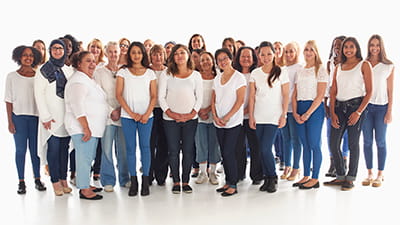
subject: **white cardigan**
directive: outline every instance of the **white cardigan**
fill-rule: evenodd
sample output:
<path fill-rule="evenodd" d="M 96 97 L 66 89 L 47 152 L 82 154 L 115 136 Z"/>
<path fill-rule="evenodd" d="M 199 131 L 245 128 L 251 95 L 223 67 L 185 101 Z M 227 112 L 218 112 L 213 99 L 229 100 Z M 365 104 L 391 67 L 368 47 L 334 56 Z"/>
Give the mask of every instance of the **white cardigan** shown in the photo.
<path fill-rule="evenodd" d="M 39 68 L 36 72 L 34 84 L 34 89 L 35 99 L 37 106 L 39 114 L 38 143 L 38 156 L 40 157 L 42 165 L 47 163 L 47 140 L 53 135 L 59 137 L 65 137 L 69 136 L 65 129 L 64 124 L 65 104 L 63 99 L 56 95 L 56 81 L 49 83 L 47 79 L 43 75 Z M 62 69 L 67 80 L 69 79 L 73 72 L 72 67 L 64 66 Z M 56 122 L 51 123 L 51 129 L 47 131 L 44 127 L 42 123 L 53 120 Z"/>

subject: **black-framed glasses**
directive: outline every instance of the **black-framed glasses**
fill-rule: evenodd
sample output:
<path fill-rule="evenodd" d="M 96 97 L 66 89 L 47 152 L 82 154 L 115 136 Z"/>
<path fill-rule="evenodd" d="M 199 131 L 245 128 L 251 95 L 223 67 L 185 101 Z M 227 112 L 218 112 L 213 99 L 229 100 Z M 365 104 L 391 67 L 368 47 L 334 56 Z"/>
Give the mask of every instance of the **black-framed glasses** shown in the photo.
<path fill-rule="evenodd" d="M 126 48 L 130 47 L 129 46 L 125 44 L 120 44 L 119 47 L 121 48 L 125 47 Z"/>

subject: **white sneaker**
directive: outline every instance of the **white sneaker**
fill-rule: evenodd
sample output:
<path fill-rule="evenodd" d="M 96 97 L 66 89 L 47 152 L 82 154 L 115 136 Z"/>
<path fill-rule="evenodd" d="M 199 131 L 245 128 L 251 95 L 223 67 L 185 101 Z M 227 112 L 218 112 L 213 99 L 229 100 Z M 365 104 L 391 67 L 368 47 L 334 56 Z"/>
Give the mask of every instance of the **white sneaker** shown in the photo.
<path fill-rule="evenodd" d="M 209 175 L 209 179 L 210 183 L 214 185 L 218 185 L 219 181 L 218 182 L 217 174 L 213 173 L 210 173 Z"/>
<path fill-rule="evenodd" d="M 201 184 L 207 181 L 208 179 L 207 175 L 204 173 L 200 173 L 195 182 L 197 184 Z"/>
<path fill-rule="evenodd" d="M 217 171 L 216 169 L 217 173 L 224 173 L 224 169 L 222 165 L 220 165 L 218 169 L 217 167 Z"/>
<path fill-rule="evenodd" d="M 107 192 L 113 192 L 114 190 L 112 185 L 105 185 L 104 187 L 104 191 Z"/>
<path fill-rule="evenodd" d="M 129 188 L 131 187 L 131 181 L 128 181 L 124 186 L 124 187 Z"/>

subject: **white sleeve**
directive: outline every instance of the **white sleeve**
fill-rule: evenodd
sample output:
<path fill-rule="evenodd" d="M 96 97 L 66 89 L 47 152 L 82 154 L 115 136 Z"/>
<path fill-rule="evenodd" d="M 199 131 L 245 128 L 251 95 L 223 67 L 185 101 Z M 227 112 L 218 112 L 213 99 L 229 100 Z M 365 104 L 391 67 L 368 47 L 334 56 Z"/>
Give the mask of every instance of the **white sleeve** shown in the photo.
<path fill-rule="evenodd" d="M 322 65 L 319 69 L 317 77 L 317 81 L 319 82 L 323 82 L 328 83 L 329 81 L 329 76 L 327 71 Z"/>
<path fill-rule="evenodd" d="M 52 120 L 52 116 L 49 111 L 46 101 L 46 89 L 48 85 L 48 80 L 44 78 L 42 74 L 39 69 L 38 69 L 35 76 L 34 85 L 34 91 L 35 99 L 41 122 L 47 122 Z"/>
<path fill-rule="evenodd" d="M 70 86 L 69 91 L 65 93 L 70 101 L 70 105 L 73 115 L 74 113 L 75 118 L 79 118 L 83 116 L 86 116 L 85 104 L 86 100 L 85 101 L 87 93 L 88 95 L 88 90 L 86 86 L 83 84 L 79 83 L 75 83 Z"/>
<path fill-rule="evenodd" d="M 281 70 L 281 74 L 279 78 L 281 82 L 281 86 L 282 85 L 286 83 L 289 83 L 290 82 L 287 69 L 286 68 L 282 68 Z"/>
<path fill-rule="evenodd" d="M 10 74 L 12 73 L 8 74 L 6 81 L 5 92 L 5 99 L 4 101 L 9 103 L 13 103 L 13 97 L 12 90 L 17 90 L 16 88 L 12 87 L 12 83 L 11 78 L 12 80 L 12 74 Z"/>
<path fill-rule="evenodd" d="M 197 72 L 195 79 L 195 93 L 196 101 L 194 106 L 193 108 L 197 113 L 200 109 L 203 101 L 203 82 L 200 74 L 198 73 Z"/>
<path fill-rule="evenodd" d="M 169 109 L 169 108 L 168 104 L 166 100 L 167 92 L 167 87 L 168 75 L 164 71 L 160 76 L 159 80 L 158 89 L 158 100 L 161 108 L 164 112 Z"/>

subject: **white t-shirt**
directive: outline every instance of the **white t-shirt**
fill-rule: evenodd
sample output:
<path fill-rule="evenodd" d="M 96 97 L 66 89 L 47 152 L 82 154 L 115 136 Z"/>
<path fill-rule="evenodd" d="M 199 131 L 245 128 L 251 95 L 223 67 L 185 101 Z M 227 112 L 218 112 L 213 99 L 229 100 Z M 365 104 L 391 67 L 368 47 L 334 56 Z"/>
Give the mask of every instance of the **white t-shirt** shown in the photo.
<path fill-rule="evenodd" d="M 336 79 L 337 85 L 337 94 L 336 99 L 339 101 L 346 101 L 355 98 L 365 96 L 366 90 L 365 92 L 365 87 L 363 75 L 361 69 L 364 61 L 360 61 L 355 67 L 350 70 L 343 71 L 341 68 L 341 64 L 338 66 Z"/>
<path fill-rule="evenodd" d="M 103 67 L 99 67 L 95 70 L 94 74 L 94 78 L 96 82 L 100 85 L 106 94 L 107 103 L 108 103 L 110 111 L 109 114 L 114 110 L 120 106 L 116 98 L 116 93 L 115 95 L 116 87 L 116 74 L 115 74 L 106 67 L 104 65 Z M 112 125 L 121 126 L 121 124 L 120 120 L 116 121 L 113 121 L 110 117 L 107 122 L 107 125 Z"/>
<path fill-rule="evenodd" d="M 158 85 L 160 77 L 162 73 L 166 73 L 167 69 L 166 67 L 165 69 L 164 69 L 160 71 L 153 70 L 154 74 L 155 73 L 157 81 L 156 84 L 157 82 L 157 91 L 158 89 Z M 157 97 L 156 103 L 154 107 L 156 108 L 160 108 L 160 106 L 158 98 Z"/>
<path fill-rule="evenodd" d="M 192 74 L 185 78 L 180 78 L 176 77 L 171 74 L 163 73 L 160 76 L 158 97 L 160 106 L 164 112 L 162 117 L 166 120 L 173 120 L 172 118 L 168 117 L 165 111 L 169 109 L 173 112 L 183 114 L 191 113 L 193 109 L 198 112 L 201 107 L 203 96 L 203 83 L 202 78 L 199 72 L 193 70 Z M 199 118 L 196 112 L 196 115 L 193 119 Z"/>
<path fill-rule="evenodd" d="M 299 70 L 303 67 L 302 66 L 300 63 L 297 63 L 286 67 L 286 71 L 287 70 L 290 83 L 289 86 L 289 99 L 288 112 L 292 112 L 292 105 L 291 100 L 294 88 L 295 81 Z"/>
<path fill-rule="evenodd" d="M 142 114 L 146 113 L 150 103 L 151 98 L 150 91 L 150 85 L 151 81 L 156 79 L 156 75 L 154 73 L 151 69 L 147 69 L 143 75 L 134 75 L 130 72 L 128 68 L 125 68 L 118 71 L 117 76 L 122 77 L 124 80 L 123 98 L 131 110 L 135 113 Z M 122 108 L 121 111 L 121 117 L 125 118 L 132 119 L 128 113 Z M 152 111 L 149 118 L 153 117 Z"/>
<path fill-rule="evenodd" d="M 247 74 L 242 73 L 244 76 L 246 80 L 246 89 L 245 93 L 244 102 L 243 108 L 245 109 L 248 105 L 249 99 L 250 90 L 249 86 L 250 78 L 251 73 L 245 73 Z M 249 117 L 248 113 L 246 114 L 244 114 L 244 119 L 248 119 Z"/>
<path fill-rule="evenodd" d="M 379 63 L 373 67 L 373 89 L 372 96 L 370 100 L 370 103 L 380 105 L 384 105 L 388 103 L 387 84 L 387 80 L 393 70 L 394 66 L 393 64 L 387 64 Z"/>
<path fill-rule="evenodd" d="M 26 77 L 21 75 L 15 71 L 8 74 L 6 79 L 5 96 L 5 102 L 12 103 L 13 107 L 13 113 L 16 115 L 23 115 L 38 116 L 38 112 L 35 99 L 34 92 L 34 77 Z"/>
<path fill-rule="evenodd" d="M 215 102 L 216 112 L 219 118 L 222 118 L 231 110 L 235 103 L 237 98 L 237 90 L 242 87 L 246 85 L 246 80 L 243 74 L 237 71 L 235 71 L 228 82 L 223 85 L 221 83 L 222 74 L 218 74 L 214 80 L 213 84 L 213 88 L 215 92 L 216 97 Z M 220 127 L 214 122 L 214 126 L 221 128 L 232 128 L 239 125 L 243 123 L 244 116 L 243 109 L 244 111 L 243 104 L 238 111 L 233 115 L 224 127 Z"/>
<path fill-rule="evenodd" d="M 254 70 L 251 74 L 251 78 L 250 82 L 256 83 L 255 84 L 256 91 L 255 96 L 254 117 L 257 124 L 269 124 L 278 125 L 280 117 L 282 114 L 282 106 L 283 102 L 282 93 L 282 85 L 288 83 L 289 79 L 287 71 L 285 68 L 281 68 L 281 73 L 279 77 L 272 83 L 272 87 L 269 87 L 267 79 L 269 76 L 269 74 L 263 72 L 261 67 Z"/>
<path fill-rule="evenodd" d="M 304 67 L 299 70 L 298 75 L 295 82 L 296 82 L 297 88 L 297 100 L 300 101 L 304 101 L 309 100 L 313 101 L 316 98 L 317 94 L 317 86 L 319 82 L 329 83 L 329 76 L 326 69 L 322 66 L 318 69 L 318 73 L 316 77 L 315 71 L 315 67 L 308 68 L 304 68 Z"/>
<path fill-rule="evenodd" d="M 203 78 L 203 99 L 201 107 L 201 109 L 209 107 L 211 104 L 211 99 L 212 95 L 213 85 L 214 80 L 204 80 Z M 210 110 L 208 119 L 206 120 L 202 120 L 199 116 L 199 122 L 204 123 L 212 123 L 213 121 L 211 110 Z"/>

